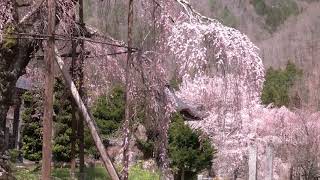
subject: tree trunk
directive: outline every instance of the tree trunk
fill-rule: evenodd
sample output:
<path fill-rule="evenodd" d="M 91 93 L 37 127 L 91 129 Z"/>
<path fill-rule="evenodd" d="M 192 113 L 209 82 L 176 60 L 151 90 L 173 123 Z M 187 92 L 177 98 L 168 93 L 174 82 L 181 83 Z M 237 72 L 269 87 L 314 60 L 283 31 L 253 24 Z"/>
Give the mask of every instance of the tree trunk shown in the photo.
<path fill-rule="evenodd" d="M 19 77 L 25 73 L 25 69 L 30 60 L 32 55 L 39 49 L 39 45 L 37 40 L 31 39 L 13 39 L 10 35 L 3 33 L 3 38 L 0 44 L 0 162 L 5 149 L 4 145 L 6 117 L 10 106 L 13 105 L 12 96 L 13 98 L 16 83 Z M 22 24 L 16 27 L 12 32 L 30 32 L 31 30 L 41 32 L 43 28 L 42 18 L 38 18 L 33 21 L 38 24 L 37 28 L 28 25 Z M 18 21 L 17 7 L 13 5 L 13 9 L 12 4 L 17 4 L 7 0 L 1 0 L 0 4 L 4 3 L 6 9 L 12 9 L 14 14 L 13 17 L 15 17 L 13 22 L 9 25 L 10 24 L 4 24 L 4 33 L 7 30 L 5 28 L 9 28 L 10 25 L 15 26 Z M 3 159 L 0 163 L 0 174 L 3 169 L 7 169 L 7 161 Z M 39 13 L 35 13 L 34 16 L 42 17 Z M 5 10 L 0 10 L 2 12 L 0 14 L 8 12 Z"/>
<path fill-rule="evenodd" d="M 70 90 L 72 94 L 74 101 L 77 105 L 79 111 L 83 119 L 84 119 L 87 124 L 94 141 L 97 148 L 100 154 L 105 167 L 107 170 L 112 180 L 119 180 L 119 177 L 112 162 L 111 161 L 109 155 L 108 155 L 96 128 L 96 125 L 89 114 L 85 105 L 83 102 L 77 89 L 67 69 L 65 69 L 63 60 L 61 58 L 58 54 L 60 53 L 58 51 L 56 47 L 55 52 L 56 50 L 56 61 L 63 75 L 65 82 Z"/>
<path fill-rule="evenodd" d="M 45 61 L 45 76 L 46 74 L 45 83 L 45 93 L 44 106 L 43 129 L 43 139 L 42 156 L 42 160 L 41 179 L 46 180 L 51 180 L 51 172 L 52 150 L 52 134 L 53 112 L 53 97 L 54 75 L 54 62 L 55 54 L 54 50 L 55 42 L 54 36 L 55 28 L 55 0 L 48 0 L 48 30 L 49 40 L 47 41 L 47 45 Z"/>
<path fill-rule="evenodd" d="M 5 149 L 3 148 L 4 140 L 4 136 L 5 124 L 6 116 L 10 106 L 12 105 L 12 99 L 16 83 L 19 77 L 25 73 L 25 69 L 30 60 L 34 53 L 38 51 L 41 41 L 33 39 L 22 39 L 16 38 L 12 35 L 3 33 L 3 38 L 0 44 L 0 160 L 2 154 Z M 14 18 L 11 23 L 3 23 L 4 27 L 3 32 L 6 32 L 6 28 L 13 27 L 12 33 L 28 33 L 33 32 L 43 34 L 45 28 L 44 24 L 46 17 L 46 11 L 42 11 L 42 7 L 43 3 L 39 4 L 35 10 L 19 20 L 18 9 L 17 4 L 15 0 L 0 0 L 0 6 L 5 9 L 0 9 L 0 16 L 6 16 L 11 13 Z M 0 169 L 5 166 L 5 162 L 0 162 Z M 8 11 L 7 10 L 11 9 L 12 9 L 12 12 Z M 59 13 L 63 13 L 60 10 Z M 19 25 L 17 25 L 19 21 Z"/>
<path fill-rule="evenodd" d="M 76 108 L 76 104 L 72 101 L 72 133 L 71 156 L 71 173 L 74 177 L 76 164 L 75 159 L 76 154 L 75 149 L 76 142 L 80 143 L 79 144 L 79 158 L 80 162 L 79 167 L 80 174 L 79 179 L 83 179 L 84 175 L 84 166 L 85 168 L 84 161 L 84 129 L 83 120 L 78 113 Z M 75 40 L 72 40 L 72 62 L 70 71 L 71 71 L 73 81 L 74 81 L 78 91 L 82 99 L 84 99 L 83 80 L 83 74 L 84 54 L 83 56 L 84 50 L 84 44 L 83 40 L 79 40 L 80 48 L 80 57 L 76 57 L 77 52 L 76 51 L 77 45 Z M 76 33 L 76 29 L 74 27 L 73 37 L 78 36 L 84 36 L 83 30 L 85 29 L 83 17 L 83 0 L 79 0 L 79 21 L 81 28 L 80 34 Z M 75 21 L 75 16 L 74 19 Z"/>
<path fill-rule="evenodd" d="M 72 108 L 72 125 L 71 144 L 71 154 L 70 152 L 71 158 L 71 175 L 74 180 L 75 178 L 75 174 L 76 162 L 75 157 L 76 159 L 76 150 L 77 132 L 77 128 L 76 107 L 75 103 L 73 101 L 71 102 Z M 71 45 L 72 43 L 72 59 L 70 71 L 70 72 L 74 82 L 75 80 L 75 72 L 76 54 L 76 44 L 75 40 L 72 40 Z M 74 38 L 74 33 L 73 31 L 72 38 Z M 75 31 L 75 28 L 72 30 Z M 74 19 L 75 21 L 75 18 Z"/>
<path fill-rule="evenodd" d="M 185 172 L 184 168 L 182 168 L 181 173 L 181 180 L 184 180 L 185 178 Z"/>
<path fill-rule="evenodd" d="M 130 74 L 132 63 L 132 49 L 131 51 L 132 43 L 132 35 L 133 15 L 133 0 L 129 0 L 128 21 L 128 52 L 127 56 L 126 75 L 126 87 L 125 92 L 126 90 L 125 99 L 125 116 L 124 127 L 123 132 L 124 130 L 123 149 L 123 165 L 124 167 L 122 180 L 128 180 L 129 166 L 129 157 L 130 137 L 130 120 L 130 98 Z"/>
<path fill-rule="evenodd" d="M 85 50 L 84 45 L 84 41 L 82 40 L 79 41 L 80 47 L 80 56 L 77 69 L 78 79 L 78 87 L 77 87 L 81 97 L 83 101 L 84 100 L 84 96 L 83 77 L 84 55 Z M 79 151 L 80 167 L 80 174 L 83 174 L 84 172 L 84 128 L 83 117 L 82 119 L 80 115 L 79 117 L 78 126 L 79 147 Z M 79 22 L 82 30 L 80 31 L 81 36 L 85 36 L 83 32 L 85 28 L 84 22 L 83 5 L 83 0 L 79 0 Z M 84 176 L 80 176 L 80 179 L 83 179 Z M 83 102 L 87 103 L 86 102 L 86 101 Z"/>
<path fill-rule="evenodd" d="M 25 68 L 30 60 L 30 55 L 33 53 L 34 49 L 38 49 L 38 47 L 34 41 L 28 41 L 16 40 L 16 44 L 8 49 L 7 47 L 3 47 L 1 43 L 0 46 L 0 86 L 0 126 L 1 124 L 0 131 L 0 137 L 4 138 L 4 134 L 6 121 L 7 111 L 8 113 L 9 108 L 13 103 L 12 98 L 14 94 L 15 85 L 18 79 L 24 72 Z M 4 151 L 3 147 L 1 147 L 3 140 L 4 139 L 0 139 L 0 153 Z"/>

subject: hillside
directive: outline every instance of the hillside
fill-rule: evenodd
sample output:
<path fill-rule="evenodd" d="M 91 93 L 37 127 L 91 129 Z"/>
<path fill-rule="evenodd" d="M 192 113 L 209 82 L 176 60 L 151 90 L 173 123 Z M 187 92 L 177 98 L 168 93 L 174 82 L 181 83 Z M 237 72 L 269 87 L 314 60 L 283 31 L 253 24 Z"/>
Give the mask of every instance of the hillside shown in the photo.
<path fill-rule="evenodd" d="M 313 110 L 318 110 L 319 99 L 313 97 L 317 97 L 317 89 L 320 88 L 319 74 L 320 61 L 318 60 L 320 56 L 320 46 L 319 42 L 320 36 L 320 2 L 316 0 L 280 0 L 282 1 L 271 0 L 193 0 L 192 3 L 202 13 L 210 17 L 218 19 L 226 25 L 234 27 L 249 36 L 252 41 L 260 48 L 260 54 L 263 60 L 265 67 L 283 68 L 289 60 L 295 64 L 304 71 L 303 79 L 297 83 L 294 91 L 298 92 L 304 101 L 304 105 Z"/>

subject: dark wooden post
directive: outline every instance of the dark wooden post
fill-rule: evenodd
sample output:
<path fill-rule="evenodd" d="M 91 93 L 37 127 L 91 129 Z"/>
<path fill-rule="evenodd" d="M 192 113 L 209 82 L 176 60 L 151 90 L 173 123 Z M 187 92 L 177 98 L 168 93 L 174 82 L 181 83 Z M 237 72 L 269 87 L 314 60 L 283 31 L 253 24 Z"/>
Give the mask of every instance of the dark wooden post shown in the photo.
<path fill-rule="evenodd" d="M 55 21 L 55 0 L 47 0 L 48 6 L 48 30 L 49 40 L 47 41 L 47 45 L 45 61 L 45 70 L 46 74 L 45 83 L 45 88 L 44 111 L 43 134 L 42 164 L 41 177 L 42 180 L 50 180 L 51 173 L 52 149 L 52 132 L 53 110 L 53 97 L 54 75 L 54 60 L 55 56 L 54 47 L 54 43 Z"/>
<path fill-rule="evenodd" d="M 77 88 L 79 92 L 82 99 L 84 99 L 83 75 L 84 55 L 84 41 L 82 40 L 79 41 L 80 47 L 80 56 L 77 68 L 78 80 L 78 86 Z M 80 174 L 83 174 L 84 172 L 84 127 L 83 118 L 80 117 L 82 116 L 79 116 L 78 127 L 79 147 L 79 151 L 80 169 Z M 81 33 L 80 31 L 81 36 L 84 36 L 83 31 L 85 29 L 83 9 L 83 0 L 79 0 L 79 21 L 81 28 Z M 84 176 L 80 176 L 80 179 L 84 178 L 82 177 Z"/>
<path fill-rule="evenodd" d="M 75 158 L 76 156 L 76 150 L 77 132 L 77 124 L 76 111 L 77 111 L 75 103 L 73 101 L 71 102 L 72 106 L 72 125 L 71 144 L 71 174 L 72 178 L 75 178 L 75 174 L 76 162 Z M 75 71 L 76 61 L 76 43 L 74 39 L 71 39 L 73 40 L 71 41 L 72 47 L 72 59 L 70 71 L 74 82 L 76 79 Z M 75 32 L 73 32 L 72 37 L 73 38 L 74 38 L 74 36 Z M 76 31 L 75 27 L 73 30 L 74 31 Z M 75 16 L 74 19 L 75 21 Z"/>
<path fill-rule="evenodd" d="M 132 35 L 133 15 L 133 0 L 129 0 L 128 17 L 128 52 L 127 56 L 126 77 L 126 84 L 125 88 L 126 92 L 125 97 L 126 98 L 125 105 L 125 116 L 124 127 L 123 152 L 123 165 L 124 167 L 122 179 L 124 180 L 128 180 L 129 164 L 129 156 L 130 136 L 130 96 L 130 74 L 132 62 L 132 49 L 131 51 L 132 43 Z"/>

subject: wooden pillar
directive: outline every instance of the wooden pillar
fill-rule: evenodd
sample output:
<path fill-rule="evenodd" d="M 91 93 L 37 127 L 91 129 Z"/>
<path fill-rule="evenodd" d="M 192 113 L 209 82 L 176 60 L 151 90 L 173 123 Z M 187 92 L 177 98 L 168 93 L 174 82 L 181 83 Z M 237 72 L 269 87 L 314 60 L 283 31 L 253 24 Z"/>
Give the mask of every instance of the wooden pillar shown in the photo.
<path fill-rule="evenodd" d="M 76 115 L 77 109 L 75 104 L 72 100 L 71 102 L 72 108 L 72 124 L 71 143 L 71 154 L 70 152 L 71 160 L 71 175 L 72 179 L 75 179 L 76 159 L 76 143 L 78 138 L 77 137 L 77 120 Z M 76 60 L 76 43 L 74 39 L 71 41 L 72 47 L 72 60 L 70 70 L 72 76 L 74 82 L 76 78 L 75 72 Z M 75 34 L 73 31 L 72 37 L 73 39 Z M 73 30 L 74 31 L 76 31 L 75 27 Z M 74 15 L 74 19 L 75 21 L 75 17 Z"/>
<path fill-rule="evenodd" d="M 79 115 L 78 124 L 78 128 L 79 148 L 79 156 L 80 166 L 79 171 L 80 169 L 80 175 L 79 179 L 83 179 L 84 176 L 81 175 L 84 173 L 84 126 L 84 124 L 83 119 L 81 115 Z M 77 63 L 78 83 L 77 89 L 78 89 L 81 98 L 84 99 L 83 75 L 84 57 L 84 49 L 85 51 L 84 45 L 84 41 L 82 40 L 79 41 L 80 47 L 80 55 L 79 62 Z M 83 0 L 79 0 L 79 22 L 81 27 L 81 33 L 80 31 L 81 36 L 84 36 L 83 29 L 85 29 L 84 18 Z"/>
<path fill-rule="evenodd" d="M 267 167 L 266 165 L 267 169 L 266 180 L 272 180 L 273 178 L 273 149 L 272 145 L 268 145 L 266 151 L 267 159 L 266 164 L 267 162 Z"/>
<path fill-rule="evenodd" d="M 125 118 L 123 131 L 124 135 L 123 144 L 123 165 L 124 167 L 122 179 L 124 180 L 128 180 L 129 168 L 129 155 L 130 139 L 130 135 L 131 127 L 130 129 L 131 124 L 130 109 L 130 80 L 130 74 L 132 62 L 132 49 L 131 51 L 132 43 L 132 36 L 133 16 L 133 0 L 129 0 L 128 4 L 128 52 L 127 56 L 126 73 L 126 79 L 125 92 L 126 90 L 125 97 Z"/>
<path fill-rule="evenodd" d="M 257 180 L 257 147 L 255 145 L 251 145 L 249 148 L 249 163 L 248 161 L 249 165 L 249 180 Z"/>
<path fill-rule="evenodd" d="M 42 160 L 42 164 L 41 177 L 42 180 L 51 180 L 51 172 L 52 150 L 52 133 L 53 111 L 53 97 L 54 75 L 54 60 L 55 56 L 54 47 L 55 17 L 55 0 L 47 0 L 48 6 L 48 31 L 49 39 L 47 42 L 47 47 L 45 57 L 45 72 L 46 76 L 45 79 L 45 95 L 44 102 L 43 135 Z"/>

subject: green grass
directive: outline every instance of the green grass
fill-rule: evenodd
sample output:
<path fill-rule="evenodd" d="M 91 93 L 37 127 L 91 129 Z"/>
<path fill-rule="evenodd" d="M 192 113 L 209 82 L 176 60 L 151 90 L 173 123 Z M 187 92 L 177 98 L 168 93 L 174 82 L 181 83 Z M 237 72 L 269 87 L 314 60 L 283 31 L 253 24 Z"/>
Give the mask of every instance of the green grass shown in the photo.
<path fill-rule="evenodd" d="M 142 169 L 141 167 L 142 166 L 138 164 L 131 167 L 131 168 L 129 172 L 129 180 L 160 180 L 160 176 L 159 173 L 155 172 L 151 172 L 147 170 Z"/>
<path fill-rule="evenodd" d="M 130 169 L 129 176 L 129 180 L 157 180 L 161 179 L 159 173 L 155 172 L 151 172 L 147 170 L 142 169 L 140 165 L 135 165 Z M 40 172 L 41 174 L 39 167 L 33 166 L 32 167 L 26 168 L 20 168 L 16 169 L 14 173 L 14 177 L 18 180 L 36 180 L 40 179 Z M 100 166 L 96 166 L 98 167 L 90 167 L 85 169 L 85 173 L 81 176 L 83 176 L 85 180 L 109 180 L 110 178 L 104 167 Z M 58 180 L 70 180 L 71 178 L 70 173 L 70 169 L 68 168 L 55 168 L 52 173 L 52 175 L 53 179 Z M 79 176 L 79 172 L 77 171 L 76 173 L 78 177 Z"/>
<path fill-rule="evenodd" d="M 39 173 L 37 172 L 35 172 L 31 169 L 21 169 L 17 170 L 14 174 L 14 177 L 18 180 L 38 180 L 39 178 Z"/>
<path fill-rule="evenodd" d="M 85 179 L 90 180 L 106 180 L 111 179 L 106 171 L 104 167 L 98 166 L 100 167 L 94 167 L 86 168 L 85 173 Z"/>
<path fill-rule="evenodd" d="M 85 180 L 106 180 L 110 179 L 104 167 L 98 166 L 100 167 L 90 167 L 85 169 L 85 173 L 81 176 L 85 176 Z M 26 169 L 27 168 L 17 169 L 14 175 L 17 180 L 38 180 L 40 176 L 40 170 L 35 168 L 36 167 L 33 167 Z M 53 180 L 54 179 L 63 180 L 67 180 L 71 179 L 70 173 L 70 169 L 68 168 L 55 168 L 52 173 Z M 76 175 L 79 176 L 79 172 L 77 170 Z"/>

